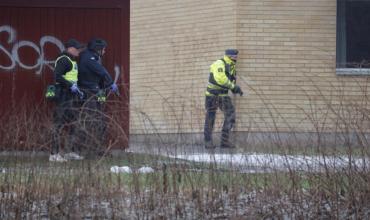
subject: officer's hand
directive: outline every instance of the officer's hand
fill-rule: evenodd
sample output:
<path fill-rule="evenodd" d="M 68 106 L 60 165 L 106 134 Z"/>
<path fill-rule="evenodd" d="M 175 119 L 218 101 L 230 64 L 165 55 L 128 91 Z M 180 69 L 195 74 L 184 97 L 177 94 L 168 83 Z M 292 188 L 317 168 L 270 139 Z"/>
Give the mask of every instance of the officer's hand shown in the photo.
<path fill-rule="evenodd" d="M 85 96 L 83 92 L 79 90 L 78 94 L 80 99 L 83 100 Z"/>
<path fill-rule="evenodd" d="M 235 85 L 233 89 L 231 90 L 233 94 L 240 94 L 241 97 L 243 95 L 243 91 L 241 89 L 238 85 Z"/>
<path fill-rule="evenodd" d="M 119 92 L 118 91 L 118 87 L 116 83 L 113 83 L 111 86 L 111 91 L 115 93 Z"/>
<path fill-rule="evenodd" d="M 73 83 L 71 87 L 70 88 L 70 89 L 72 93 L 76 93 L 79 92 L 79 89 L 76 83 Z"/>

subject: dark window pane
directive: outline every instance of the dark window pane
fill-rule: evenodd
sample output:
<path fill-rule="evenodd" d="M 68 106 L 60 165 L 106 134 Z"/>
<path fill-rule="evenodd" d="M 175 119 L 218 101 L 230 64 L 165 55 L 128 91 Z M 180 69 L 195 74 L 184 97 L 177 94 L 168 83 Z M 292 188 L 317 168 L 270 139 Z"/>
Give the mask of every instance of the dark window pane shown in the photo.
<path fill-rule="evenodd" d="M 337 0 L 337 11 L 337 67 L 342 68 L 342 67 L 353 68 L 370 68 L 370 0 Z"/>
<path fill-rule="evenodd" d="M 347 37 L 346 41 L 347 45 L 347 63 L 350 65 L 360 65 L 357 67 L 370 67 L 370 1 L 348 1 L 346 4 L 346 27 Z"/>

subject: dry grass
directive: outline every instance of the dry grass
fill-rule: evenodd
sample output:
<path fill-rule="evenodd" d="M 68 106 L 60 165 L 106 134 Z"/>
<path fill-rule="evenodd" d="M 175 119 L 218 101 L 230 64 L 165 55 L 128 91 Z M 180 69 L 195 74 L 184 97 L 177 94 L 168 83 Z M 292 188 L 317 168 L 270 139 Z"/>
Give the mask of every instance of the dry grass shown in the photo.
<path fill-rule="evenodd" d="M 303 172 L 288 168 L 286 172 L 278 171 L 255 174 L 240 173 L 235 166 L 223 166 L 217 162 L 202 164 L 173 160 L 163 157 L 129 154 L 116 158 L 97 158 L 80 162 L 57 165 L 47 162 L 47 157 L 17 157 L 10 159 L 2 156 L 0 166 L 5 167 L 5 173 L 0 174 L 0 219 L 189 219 L 370 219 L 370 178 L 368 166 L 353 166 L 350 160 L 347 167 L 333 168 L 325 164 L 323 172 Z M 261 138 L 260 142 L 246 143 L 246 145 L 273 146 L 286 155 L 301 144 L 312 147 L 317 155 L 347 155 L 350 159 L 354 156 L 368 160 L 369 156 L 369 100 L 365 91 L 361 101 L 355 103 L 350 100 L 332 100 L 318 89 L 314 96 L 307 94 L 307 98 L 311 104 L 311 109 L 301 109 L 314 128 L 313 137 L 303 144 L 299 140 L 288 142 L 282 137 L 276 122 L 285 120 L 271 103 L 264 103 L 273 121 L 270 125 L 272 133 Z M 47 104 L 42 104 L 37 110 L 26 111 L 27 107 L 6 113 L 1 119 L 2 141 L 0 145 L 2 149 L 47 150 L 50 143 L 50 113 L 44 110 Z M 106 104 L 115 106 L 107 113 L 100 113 L 107 120 L 111 137 L 106 143 L 108 150 L 127 138 L 123 128 L 117 121 L 125 120 L 126 116 L 121 114 L 128 109 L 117 99 Z M 148 174 L 114 174 L 109 171 L 109 167 L 114 164 L 131 166 L 135 168 L 147 165 L 154 167 L 156 172 Z M 344 144 L 336 151 L 327 151 L 328 147 L 323 135 L 328 131 L 328 124 L 335 125 L 330 127 L 332 132 Z M 143 132 L 152 133 L 156 125 L 144 109 L 134 109 L 149 128 Z M 152 140 L 141 144 L 148 145 L 168 145 L 159 132 L 155 144 Z M 182 144 L 182 138 L 177 138 L 171 145 L 174 149 Z M 177 129 L 181 130 L 181 126 L 187 122 L 179 116 Z M 178 115 L 167 106 L 167 115 Z M 295 138 L 295 132 L 293 127 L 289 134 Z M 165 98 L 164 105 L 172 105 Z M 75 123 L 84 124 L 81 119 Z M 300 153 L 306 153 L 304 146 Z"/>

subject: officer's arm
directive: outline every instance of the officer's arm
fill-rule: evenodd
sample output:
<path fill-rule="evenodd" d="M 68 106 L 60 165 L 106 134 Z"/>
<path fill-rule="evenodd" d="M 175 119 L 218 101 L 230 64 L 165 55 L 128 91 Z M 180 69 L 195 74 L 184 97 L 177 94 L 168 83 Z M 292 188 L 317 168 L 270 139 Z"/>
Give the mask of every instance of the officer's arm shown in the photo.
<path fill-rule="evenodd" d="M 88 66 L 90 70 L 98 75 L 102 78 L 104 79 L 104 85 L 106 88 L 112 85 L 113 83 L 113 81 L 110 75 L 106 69 L 99 63 L 95 60 L 90 59 L 88 62 L 89 64 Z"/>
<path fill-rule="evenodd" d="M 66 80 L 63 76 L 73 68 L 72 63 L 65 57 L 61 57 L 57 62 L 54 71 L 55 81 L 65 87 L 69 87 L 73 84 L 72 83 Z"/>
<path fill-rule="evenodd" d="M 232 89 L 234 88 L 235 84 L 229 80 L 229 79 L 226 75 L 225 70 L 225 66 L 222 61 L 218 61 L 212 66 L 212 70 L 214 78 L 217 84 L 222 85 L 220 86 L 226 87 L 230 89 Z"/>
<path fill-rule="evenodd" d="M 235 74 L 230 76 L 230 79 L 232 83 L 236 84 L 236 72 L 235 70 Z"/>

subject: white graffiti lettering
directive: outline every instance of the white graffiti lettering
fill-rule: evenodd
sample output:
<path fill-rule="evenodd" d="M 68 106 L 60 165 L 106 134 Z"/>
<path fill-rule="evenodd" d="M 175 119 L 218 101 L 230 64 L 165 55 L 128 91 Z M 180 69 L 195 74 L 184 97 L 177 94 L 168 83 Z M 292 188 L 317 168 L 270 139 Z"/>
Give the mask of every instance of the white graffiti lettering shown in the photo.
<path fill-rule="evenodd" d="M 6 32 L 9 36 L 6 42 L 12 47 L 11 52 L 6 49 L 4 45 L 0 44 L 0 52 L 4 53 L 6 57 L 10 60 L 10 64 L 6 66 L 0 63 L 0 70 L 10 71 L 15 69 L 16 65 L 24 69 L 29 70 L 36 70 L 35 74 L 40 74 L 45 66 L 47 66 L 53 70 L 53 66 L 54 60 L 45 60 L 45 45 L 49 43 L 54 45 L 58 48 L 60 52 L 64 50 L 64 46 L 62 42 L 57 38 L 53 36 L 44 36 L 40 38 L 39 45 L 37 45 L 33 42 L 24 40 L 16 42 L 17 32 L 11 26 L 5 25 L 0 27 L 0 34 Z M 38 56 L 34 64 L 28 65 L 24 63 L 19 55 L 19 50 L 24 47 L 28 47 L 35 51 Z"/>
<path fill-rule="evenodd" d="M 0 53 L 4 53 L 10 62 L 10 64 L 6 66 L 6 64 L 0 62 L 0 70 L 7 71 L 11 71 L 15 69 L 17 65 L 22 68 L 26 70 L 35 70 L 35 74 L 41 74 L 45 66 L 49 67 L 52 70 L 54 70 L 54 66 L 55 60 L 47 60 L 45 52 L 45 48 L 47 44 L 55 45 L 61 53 L 65 48 L 62 42 L 56 37 L 47 35 L 40 38 L 39 45 L 37 45 L 33 42 L 25 40 L 20 41 L 16 43 L 17 32 L 10 25 L 4 25 L 0 27 L 0 33 L 7 33 L 8 35 L 7 43 L 13 48 L 9 51 L 0 43 Z M 19 54 L 19 50 L 24 47 L 28 47 L 35 51 L 38 57 L 36 59 L 35 63 L 28 65 L 22 62 L 22 58 Z M 115 64 L 114 70 L 115 72 L 115 83 L 116 83 L 120 74 L 120 70 L 119 65 Z"/>
<path fill-rule="evenodd" d="M 56 45 L 59 49 L 59 51 L 63 51 L 65 48 L 61 41 L 55 37 L 53 36 L 45 36 L 40 39 L 40 47 L 41 49 L 40 60 L 42 60 L 43 65 L 40 66 L 39 72 L 41 72 L 44 65 L 48 66 L 50 69 L 54 69 L 54 65 L 55 60 L 45 60 L 45 53 L 44 48 L 47 43 L 50 43 Z"/>
<path fill-rule="evenodd" d="M 40 54 L 40 50 L 37 45 L 32 42 L 28 41 L 21 41 L 17 43 L 13 46 L 12 53 L 13 58 L 19 65 L 21 67 L 25 69 L 32 69 L 37 68 L 40 64 L 40 57 L 38 59 L 36 64 L 32 66 L 27 66 L 27 65 L 22 63 L 18 54 L 18 50 L 23 47 L 25 47 L 27 46 L 33 49 L 37 52 L 38 56 L 40 56 L 41 52 Z"/>
<path fill-rule="evenodd" d="M 3 45 L 0 44 L 0 50 L 10 59 L 11 63 L 9 66 L 3 66 L 0 62 L 0 69 L 5 70 L 9 70 L 7 71 L 14 69 L 16 65 L 15 61 L 12 56 L 6 49 Z M 1 26 L 0 29 L 0 33 L 2 32 L 6 32 L 10 35 L 9 36 L 7 43 L 10 44 L 14 42 L 16 33 L 15 32 L 10 26 Z"/>

